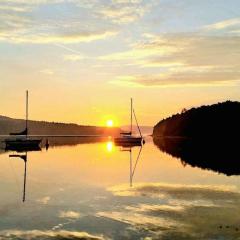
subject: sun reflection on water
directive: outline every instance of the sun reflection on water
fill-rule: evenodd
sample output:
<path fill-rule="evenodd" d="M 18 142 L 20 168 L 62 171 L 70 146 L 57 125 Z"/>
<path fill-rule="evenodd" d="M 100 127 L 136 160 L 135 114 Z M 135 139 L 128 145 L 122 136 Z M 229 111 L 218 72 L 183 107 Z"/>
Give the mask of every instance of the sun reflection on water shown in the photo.
<path fill-rule="evenodd" d="M 107 153 L 108 152 L 113 152 L 114 148 L 114 143 L 112 141 L 108 141 L 106 144 Z"/>

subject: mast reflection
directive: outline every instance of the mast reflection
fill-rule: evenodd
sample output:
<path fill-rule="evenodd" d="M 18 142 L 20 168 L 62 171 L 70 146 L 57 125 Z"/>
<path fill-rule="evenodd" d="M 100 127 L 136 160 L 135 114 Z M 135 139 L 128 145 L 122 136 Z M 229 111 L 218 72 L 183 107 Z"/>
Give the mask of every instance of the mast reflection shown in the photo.
<path fill-rule="evenodd" d="M 10 154 L 9 157 L 12 158 L 19 158 L 23 160 L 24 162 L 24 177 L 23 192 L 23 196 L 22 201 L 25 202 L 26 196 L 26 185 L 27 169 L 27 152 L 24 154 Z"/>
<path fill-rule="evenodd" d="M 26 188 L 27 172 L 27 167 L 28 153 L 29 151 L 33 152 L 31 151 L 39 151 L 42 149 L 40 148 L 29 149 L 31 148 L 27 149 L 28 150 L 24 149 L 14 149 L 14 152 L 15 150 L 17 154 L 11 154 L 10 153 L 9 158 L 18 158 L 24 161 L 24 175 L 23 188 L 23 192 L 22 201 L 25 202 L 26 198 Z"/>
<path fill-rule="evenodd" d="M 120 150 L 120 151 L 125 152 L 129 152 L 129 181 L 130 187 L 134 186 L 133 185 L 133 178 L 139 161 L 142 150 L 142 146 L 140 146 L 137 156 L 137 157 L 134 163 L 133 162 L 132 149 L 137 146 L 133 146 L 129 145 L 131 146 L 122 146 Z"/>

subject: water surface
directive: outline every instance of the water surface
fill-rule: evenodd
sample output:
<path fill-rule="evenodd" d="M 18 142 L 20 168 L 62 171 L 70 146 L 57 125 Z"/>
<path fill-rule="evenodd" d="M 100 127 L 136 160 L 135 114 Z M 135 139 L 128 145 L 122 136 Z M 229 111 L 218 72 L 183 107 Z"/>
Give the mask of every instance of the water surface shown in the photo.
<path fill-rule="evenodd" d="M 186 165 L 181 160 L 163 152 L 153 144 L 149 137 L 142 149 L 137 164 L 136 161 L 140 148 L 124 149 L 116 146 L 110 141 L 89 143 L 73 144 L 51 147 L 47 151 L 27 152 L 26 200 L 22 203 L 24 176 L 24 160 L 18 157 L 8 157 L 15 152 L 0 152 L 0 189 L 1 193 L 0 202 L 0 239 L 147 239 L 240 239 L 240 219 L 239 215 L 240 197 L 240 176 L 228 176 L 212 171 Z"/>

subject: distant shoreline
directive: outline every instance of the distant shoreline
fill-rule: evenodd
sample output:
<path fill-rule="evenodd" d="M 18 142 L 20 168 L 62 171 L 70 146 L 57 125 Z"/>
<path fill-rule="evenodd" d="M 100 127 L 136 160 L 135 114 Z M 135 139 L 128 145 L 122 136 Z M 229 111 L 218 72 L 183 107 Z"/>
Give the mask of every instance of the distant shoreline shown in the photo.
<path fill-rule="evenodd" d="M 95 126 L 81 125 L 70 123 L 49 122 L 45 121 L 41 121 L 29 120 L 28 123 L 29 132 L 29 136 L 56 136 L 62 136 L 66 137 L 71 136 L 87 137 L 91 136 L 95 137 L 102 136 L 116 136 L 120 134 L 121 129 L 117 127 L 107 127 Z M 25 127 L 25 119 L 16 119 L 4 116 L 0 116 L 0 136 L 7 136 L 13 132 L 21 132 Z"/>

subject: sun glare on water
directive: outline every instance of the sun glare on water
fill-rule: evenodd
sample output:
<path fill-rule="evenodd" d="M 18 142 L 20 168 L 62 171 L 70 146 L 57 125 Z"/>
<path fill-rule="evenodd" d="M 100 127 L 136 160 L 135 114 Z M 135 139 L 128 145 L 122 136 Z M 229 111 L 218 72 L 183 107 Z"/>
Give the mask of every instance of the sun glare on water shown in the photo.
<path fill-rule="evenodd" d="M 112 152 L 113 150 L 114 145 L 113 142 L 109 141 L 108 141 L 106 145 L 107 150 L 108 152 Z"/>

